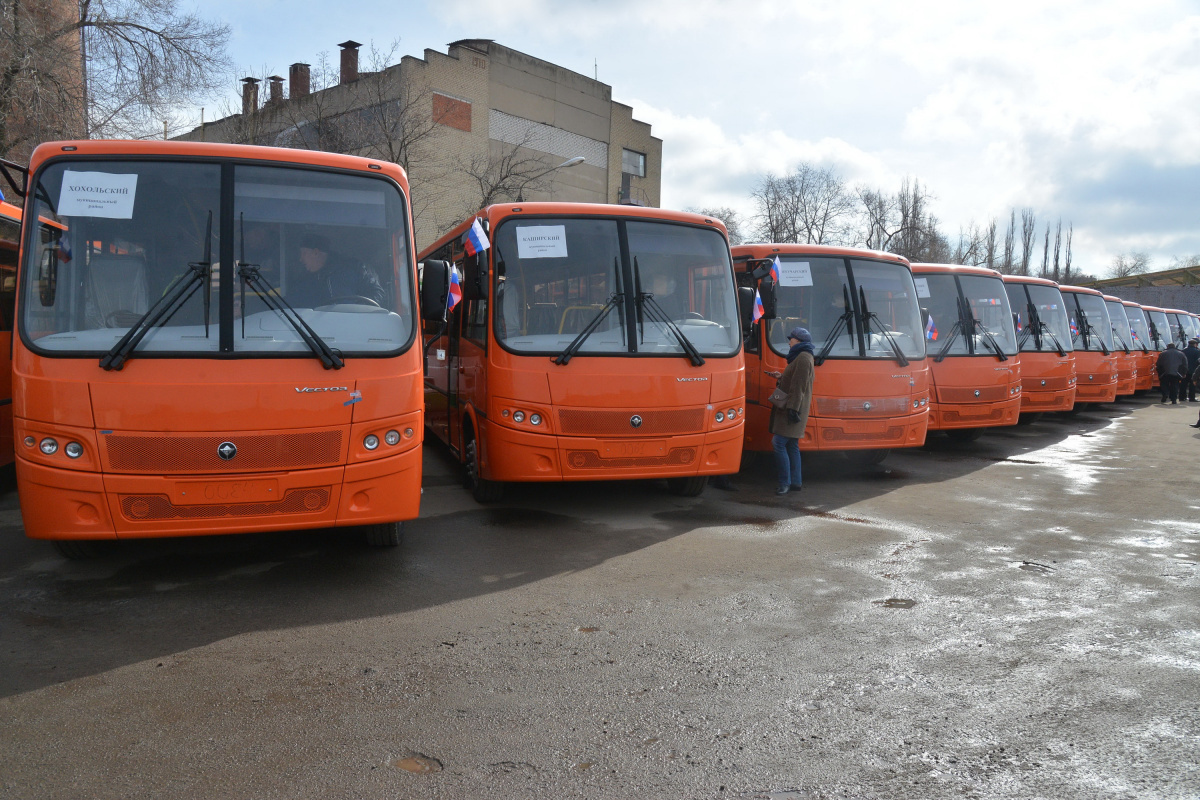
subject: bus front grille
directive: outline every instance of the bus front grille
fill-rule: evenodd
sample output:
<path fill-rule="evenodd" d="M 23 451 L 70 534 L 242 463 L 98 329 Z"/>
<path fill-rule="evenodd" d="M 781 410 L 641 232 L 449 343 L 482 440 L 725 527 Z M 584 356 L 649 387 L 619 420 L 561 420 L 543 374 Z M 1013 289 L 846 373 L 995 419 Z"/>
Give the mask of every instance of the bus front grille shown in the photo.
<path fill-rule="evenodd" d="M 202 435 L 134 434 L 112 434 L 99 437 L 105 452 L 108 469 L 119 472 L 164 474 L 242 472 L 268 470 L 304 469 L 337 465 L 342 462 L 343 434 L 339 429 L 298 433 Z M 224 460 L 217 451 L 225 441 L 236 445 L 236 455 Z"/>
<path fill-rule="evenodd" d="M 871 441 L 901 441 L 904 437 L 905 427 L 893 426 L 882 432 L 848 432 L 838 427 L 823 428 L 821 434 L 824 439 L 828 441 L 854 442 Z"/>
<path fill-rule="evenodd" d="M 173 505 L 168 497 L 161 495 L 122 495 L 119 500 L 123 516 L 132 522 L 180 519 L 206 519 L 320 512 L 328 507 L 331 495 L 330 487 L 291 489 L 280 501 L 237 504 L 189 505 Z"/>
<path fill-rule="evenodd" d="M 1022 382 L 1022 388 L 1023 392 L 1059 391 L 1070 388 L 1070 379 L 1066 376 L 1057 376 L 1042 378 L 1038 377 L 1024 378 Z"/>
<path fill-rule="evenodd" d="M 664 466 L 684 466 L 693 463 L 696 458 L 696 449 L 689 447 L 671 449 L 665 456 L 649 456 L 622 458 L 604 458 L 597 451 L 587 450 L 571 450 L 567 452 L 567 463 L 571 468 L 578 469 L 629 468 Z"/>
<path fill-rule="evenodd" d="M 705 410 L 701 408 L 639 411 L 635 410 L 606 410 L 560 409 L 558 415 L 560 430 L 566 435 L 600 436 L 660 436 L 703 432 L 705 423 Z M 636 427 L 631 421 L 635 416 L 641 419 Z"/>
<path fill-rule="evenodd" d="M 899 416 L 913 412 L 911 399 L 907 395 L 902 397 L 878 398 L 853 398 L 815 397 L 816 415 L 826 417 L 840 417 L 844 416 L 863 417 L 876 417 Z"/>
<path fill-rule="evenodd" d="M 956 387 L 938 388 L 937 393 L 939 402 L 946 403 L 961 403 L 994 402 L 1010 399 L 1009 388 L 1007 384 L 998 386 L 988 386 L 977 389 Z"/>

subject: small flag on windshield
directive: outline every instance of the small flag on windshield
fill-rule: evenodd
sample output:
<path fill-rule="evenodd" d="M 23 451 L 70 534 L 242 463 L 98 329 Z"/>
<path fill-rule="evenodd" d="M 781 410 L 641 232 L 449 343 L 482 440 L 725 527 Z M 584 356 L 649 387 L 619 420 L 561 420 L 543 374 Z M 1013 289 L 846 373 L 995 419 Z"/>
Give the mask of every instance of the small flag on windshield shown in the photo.
<path fill-rule="evenodd" d="M 490 243 L 486 234 L 478 218 L 476 218 L 465 236 L 464 245 L 468 255 L 475 255 L 490 248 Z"/>
<path fill-rule="evenodd" d="M 1077 336 L 1079 333 L 1079 328 L 1075 319 L 1071 317 L 1070 322 L 1070 330 L 1073 336 Z"/>
<path fill-rule="evenodd" d="M 928 340 L 932 341 L 936 341 L 938 337 L 938 329 L 931 314 L 928 318 L 925 328 L 925 335 Z"/>
<path fill-rule="evenodd" d="M 756 289 L 754 304 L 752 315 L 752 322 L 758 322 L 764 315 L 765 311 L 763 302 L 759 291 Z"/>
<path fill-rule="evenodd" d="M 447 300 L 447 311 L 452 311 L 462 298 L 462 292 L 460 278 L 457 268 L 452 265 L 450 275 L 450 282 Z"/>
<path fill-rule="evenodd" d="M 59 261 L 63 263 L 70 262 L 72 255 L 69 237 L 63 234 L 59 239 L 57 245 L 57 256 Z"/>
<path fill-rule="evenodd" d="M 770 269 L 769 276 L 774 284 L 778 285 L 779 283 L 780 268 L 781 268 L 778 256 L 776 256 Z"/>

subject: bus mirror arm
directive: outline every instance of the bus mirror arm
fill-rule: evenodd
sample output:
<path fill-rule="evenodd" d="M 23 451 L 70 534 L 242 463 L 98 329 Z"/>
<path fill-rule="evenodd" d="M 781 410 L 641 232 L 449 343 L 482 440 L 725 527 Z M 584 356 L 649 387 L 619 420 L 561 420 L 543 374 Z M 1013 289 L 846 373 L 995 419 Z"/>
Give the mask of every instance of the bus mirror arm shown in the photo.
<path fill-rule="evenodd" d="M 27 168 L 5 159 L 0 159 L 0 172 L 8 184 L 19 197 L 25 198 L 27 193 L 28 181 L 29 176 Z M 14 177 L 14 172 L 22 177 L 19 186 Z"/>

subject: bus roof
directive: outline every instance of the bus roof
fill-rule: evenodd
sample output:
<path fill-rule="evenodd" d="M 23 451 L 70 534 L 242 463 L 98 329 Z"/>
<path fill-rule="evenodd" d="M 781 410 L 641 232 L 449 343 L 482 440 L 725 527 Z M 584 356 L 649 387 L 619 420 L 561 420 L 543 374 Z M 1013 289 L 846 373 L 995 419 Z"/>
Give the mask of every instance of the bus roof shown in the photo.
<path fill-rule="evenodd" d="M 948 264 L 916 263 L 911 265 L 914 273 L 943 273 L 984 276 L 1002 278 L 1002 274 L 995 270 L 984 267 L 979 267 Z"/>
<path fill-rule="evenodd" d="M 1121 298 L 1111 295 L 1102 294 L 1102 296 L 1105 301 L 1121 303 L 1124 302 Z"/>
<path fill-rule="evenodd" d="M 699 214 L 669 210 L 654 207 L 625 205 L 568 202 L 539 202 L 504 203 L 489 205 L 467 217 L 423 250 L 420 257 L 443 246 L 448 242 L 461 236 L 473 223 L 476 218 L 485 218 L 491 226 L 502 218 L 515 215 L 544 216 L 592 216 L 638 218 L 680 222 L 715 227 L 726 239 L 728 235 L 725 225 L 718 219 Z"/>
<path fill-rule="evenodd" d="M 1121 299 L 1121 303 L 1126 306 L 1141 308 L 1147 308 L 1135 302 Z"/>
<path fill-rule="evenodd" d="M 889 252 L 859 248 L 813 244 L 783 243 L 746 243 L 733 246 L 731 249 L 736 259 L 748 257 L 761 258 L 773 253 L 785 253 L 850 257 L 866 257 L 881 260 L 887 260 L 908 265 L 909 261 L 905 257 Z"/>
<path fill-rule="evenodd" d="M 1002 274 L 1002 280 L 1007 283 L 1021 283 L 1043 285 L 1058 288 L 1059 284 L 1053 280 L 1032 276 Z"/>
<path fill-rule="evenodd" d="M 1060 285 L 1060 291 L 1067 292 L 1091 294 L 1103 297 L 1103 294 L 1099 291 L 1093 288 L 1070 285 Z"/>
<path fill-rule="evenodd" d="M 402 168 L 391 162 L 320 151 L 233 144 L 152 140 L 80 140 L 43 143 L 36 148 L 30 160 L 31 174 L 44 161 L 66 154 L 72 156 L 168 156 L 198 158 L 231 158 L 259 161 L 282 162 L 343 169 L 390 173 L 393 178 L 400 176 L 402 183 L 407 184 L 407 176 Z"/>

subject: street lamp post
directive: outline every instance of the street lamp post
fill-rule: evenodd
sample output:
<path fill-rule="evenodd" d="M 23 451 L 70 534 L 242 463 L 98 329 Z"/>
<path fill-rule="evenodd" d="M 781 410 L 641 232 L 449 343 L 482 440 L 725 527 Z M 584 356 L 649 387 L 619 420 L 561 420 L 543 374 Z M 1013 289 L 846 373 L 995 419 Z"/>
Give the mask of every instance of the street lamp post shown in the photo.
<path fill-rule="evenodd" d="M 561 169 L 573 167 L 586 161 L 585 156 L 575 156 L 553 167 L 548 168 L 532 175 L 523 180 L 518 189 L 517 198 L 517 202 L 524 202 L 523 195 L 524 188 L 530 183 L 544 176 Z"/>

